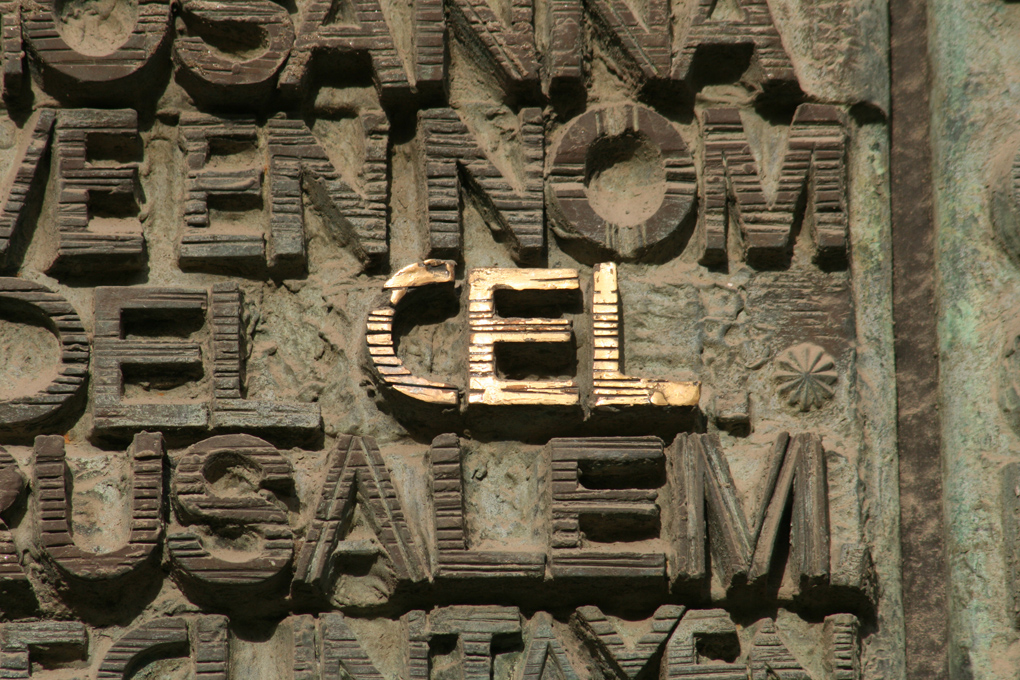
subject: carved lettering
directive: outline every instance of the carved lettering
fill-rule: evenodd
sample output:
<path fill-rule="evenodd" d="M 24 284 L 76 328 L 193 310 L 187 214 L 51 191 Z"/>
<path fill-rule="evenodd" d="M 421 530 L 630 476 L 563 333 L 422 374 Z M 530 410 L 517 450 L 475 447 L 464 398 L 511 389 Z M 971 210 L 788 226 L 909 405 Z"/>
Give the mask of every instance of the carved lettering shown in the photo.
<path fill-rule="evenodd" d="M 551 214 L 554 223 L 570 237 L 580 239 L 601 251 L 628 258 L 644 255 L 665 241 L 678 230 L 693 208 L 697 184 L 692 156 L 680 135 L 667 119 L 645 107 L 625 105 L 587 111 L 567 124 L 554 154 L 550 182 L 554 199 Z M 598 181 L 601 172 L 624 159 L 633 167 L 632 176 L 622 188 L 616 184 L 601 185 Z"/>
<path fill-rule="evenodd" d="M 0 428 L 9 432 L 24 433 L 33 431 L 52 422 L 66 412 L 82 389 L 88 375 L 89 357 L 89 342 L 80 318 L 72 305 L 61 296 L 38 284 L 19 278 L 2 277 L 0 281 L 0 310 L 24 314 L 42 324 L 56 336 L 60 351 L 60 363 L 51 382 L 29 394 L 0 401 Z"/>
<path fill-rule="evenodd" d="M 444 84 L 444 76 L 446 72 L 446 55 L 447 25 L 444 0 L 419 0 L 414 3 L 414 49 L 416 53 L 414 68 L 416 79 L 415 87 L 421 94 L 431 94 L 440 91 Z"/>
<path fill-rule="evenodd" d="M 793 119 L 777 188 L 772 196 L 766 192 L 737 109 L 709 109 L 703 112 L 702 126 L 705 139 L 704 194 L 705 207 L 701 214 L 701 229 L 704 242 L 703 263 L 725 262 L 727 221 L 731 215 L 739 226 L 745 253 L 749 259 L 766 259 L 780 257 L 792 247 L 792 230 L 804 192 L 808 191 L 808 217 L 819 259 L 844 257 L 847 249 L 846 168 L 845 154 L 847 126 L 844 114 L 834 106 L 805 104 L 798 107 Z"/>
<path fill-rule="evenodd" d="M 493 661 L 493 640 L 498 636 L 519 636 L 522 630 L 520 612 L 516 607 L 494 606 L 450 606 L 433 610 L 428 616 L 428 631 L 431 636 L 444 635 L 456 635 L 458 648 L 462 658 L 462 680 L 491 680 Z"/>
<path fill-rule="evenodd" d="M 488 62 L 499 77 L 505 90 L 512 91 L 516 85 L 538 81 L 539 71 L 535 45 L 533 0 L 512 0 L 506 14 L 498 14 L 486 0 L 453 0 L 449 5 L 450 12 L 449 21 L 452 32 L 470 48 L 473 55 Z"/>
<path fill-rule="evenodd" d="M 360 186 L 352 186 L 341 177 L 326 152 L 302 120 L 277 116 L 270 119 L 267 126 L 270 158 L 270 197 L 271 223 L 270 262 L 276 266 L 302 266 L 305 259 L 304 216 L 302 190 L 307 191 L 317 207 L 340 233 L 348 246 L 360 259 L 377 264 L 387 255 L 387 150 L 389 124 L 383 111 L 364 111 L 357 116 L 363 130 L 365 154 L 358 178 Z M 362 159 L 352 159 L 355 165 Z"/>
<path fill-rule="evenodd" d="M 305 265 L 304 192 L 308 193 L 316 207 L 327 217 L 357 257 L 375 264 L 388 253 L 386 219 L 388 122 L 382 111 L 365 111 L 358 118 L 363 127 L 366 154 L 355 187 L 345 181 L 303 120 L 279 115 L 270 118 L 266 127 L 269 161 L 260 147 L 258 127 L 252 117 L 223 118 L 200 114 L 184 114 L 181 120 L 181 144 L 188 170 L 188 194 L 184 212 L 187 227 L 181 241 L 180 262 L 184 268 L 263 268 L 266 264 L 280 271 L 301 271 Z M 263 174 L 268 166 L 269 227 L 258 227 L 263 211 Z M 214 205 L 219 225 L 210 214 Z"/>
<path fill-rule="evenodd" d="M 4 180 L 0 193 L 3 202 L 0 208 L 0 265 L 5 264 L 9 257 L 12 245 L 18 237 L 23 224 L 31 209 L 30 203 L 39 198 L 45 179 L 40 171 L 50 146 L 51 134 L 57 114 L 54 109 L 40 109 L 29 120 L 24 127 L 14 164 Z M 0 18 L 5 23 L 8 18 L 5 12 Z M 0 12 L 4 11 L 0 2 Z"/>
<path fill-rule="evenodd" d="M 38 653 L 44 655 L 49 651 L 71 652 L 83 658 L 88 648 L 88 634 L 84 625 L 78 622 L 50 621 L 0 623 L 0 677 L 14 679 L 22 678 L 27 679 L 33 677 L 31 657 Z"/>
<path fill-rule="evenodd" d="M 174 57 L 179 77 L 193 94 L 215 101 L 227 101 L 236 106 L 239 102 L 252 101 L 266 95 L 287 58 L 295 39 L 293 26 L 287 11 L 279 5 L 267 0 L 246 0 L 228 5 L 207 0 L 187 0 L 179 5 L 185 31 L 176 36 L 174 42 Z M 211 50 L 202 36 L 206 30 L 213 32 L 233 32 L 242 42 L 248 34 L 254 34 L 262 50 L 257 55 L 239 59 L 222 56 Z"/>
<path fill-rule="evenodd" d="M 804 680 L 814 677 L 801 657 L 795 656 L 785 644 L 777 629 L 777 620 L 766 618 L 751 625 L 748 636 L 740 635 L 729 614 L 721 609 L 687 611 L 668 642 L 663 662 L 665 680 L 684 680 L 708 677 L 720 680 L 770 680 L 777 677 Z M 833 680 L 858 680 L 860 676 L 859 622 L 851 613 L 827 616 L 822 624 L 812 624 L 809 634 L 815 646 L 811 653 L 815 658 L 813 668 L 823 667 Z M 741 645 L 750 641 L 746 650 L 741 650 Z"/>
<path fill-rule="evenodd" d="M 666 558 L 661 547 L 642 550 L 607 550 L 603 544 L 596 551 L 589 543 L 594 539 L 604 544 L 644 537 L 654 543 L 661 532 L 657 488 L 665 483 L 663 443 L 657 437 L 605 438 L 554 439 L 549 442 L 552 458 L 552 538 L 550 566 L 553 577 L 607 577 L 662 578 L 665 572 Z M 585 486 L 585 474 L 597 475 L 599 483 Z M 605 475 L 604 470 L 612 470 L 623 474 Z"/>
<path fill-rule="evenodd" d="M 669 77 L 671 58 L 671 4 L 666 0 L 651 0 L 639 6 L 620 0 L 588 0 L 585 4 L 589 11 L 588 17 L 595 34 L 607 46 L 615 59 L 634 73 L 646 79 L 665 79 Z"/>
<path fill-rule="evenodd" d="M 265 441 L 249 435 L 223 435 L 207 439 L 191 447 L 177 465 L 172 484 L 172 500 L 182 527 L 168 530 L 168 548 L 174 563 L 185 576 L 205 586 L 215 586 L 217 591 L 239 586 L 270 587 L 277 576 L 284 574 L 293 553 L 293 536 L 284 499 L 294 494 L 291 464 L 277 450 Z M 258 545 L 257 556 L 247 559 L 225 559 L 211 553 L 205 544 L 209 533 L 222 546 L 240 545 L 243 553 L 247 544 L 253 542 Z M 243 492 L 222 491 L 216 482 L 227 474 L 245 479 Z"/>
<path fill-rule="evenodd" d="M 22 30 L 23 20 L 20 0 L 4 0 L 0 5 L 0 50 L 2 52 L 3 74 L 3 97 L 10 97 L 20 95 L 24 87 L 25 61 L 25 55 Z"/>
<path fill-rule="evenodd" d="M 717 16 L 718 3 L 714 0 L 696 0 L 693 17 L 683 41 L 683 47 L 673 63 L 672 74 L 675 80 L 687 80 L 691 75 L 693 66 L 702 58 L 706 68 L 712 69 L 714 59 L 745 46 L 752 50 L 752 61 L 748 72 L 761 87 L 785 89 L 796 87 L 797 81 L 789 56 L 776 29 L 767 0 L 734 0 L 737 9 L 732 16 Z"/>
<path fill-rule="evenodd" d="M 244 398 L 245 389 L 242 378 L 244 357 L 241 294 L 236 284 L 216 284 L 212 290 L 211 313 L 214 367 L 214 402 L 213 427 L 236 428 L 256 428 L 260 426 L 275 426 L 318 427 L 318 408 L 288 408 L 283 404 L 249 401 Z"/>
<path fill-rule="evenodd" d="M 193 625 L 193 657 L 196 680 L 227 680 L 231 677 L 230 668 L 228 630 L 226 617 L 211 615 L 207 615 L 199 618 Z"/>
<path fill-rule="evenodd" d="M 318 669 L 316 630 L 316 621 L 311 615 L 301 615 L 291 618 L 291 638 L 293 645 L 292 670 L 293 674 L 293 680 L 319 680 Z"/>
<path fill-rule="evenodd" d="M 494 405 L 572 405 L 578 403 L 580 392 L 575 380 L 511 380 L 501 377 L 496 360 L 498 343 L 568 343 L 573 341 L 571 320 L 538 318 L 502 317 L 497 312 L 496 297 L 499 291 L 535 291 L 568 292 L 581 289 L 575 270 L 485 268 L 468 271 L 470 346 L 468 403 Z M 700 401 L 700 381 L 680 382 L 626 376 L 621 370 L 621 337 L 622 313 L 615 262 L 595 265 L 592 310 L 593 345 L 591 406 L 595 409 L 614 411 L 631 406 L 695 407 Z M 415 400 L 438 405 L 458 405 L 460 392 L 456 386 L 414 376 L 396 354 L 393 323 L 397 310 L 409 291 L 437 284 L 453 283 L 454 262 L 429 259 L 403 268 L 383 286 L 390 292 L 371 313 L 367 323 L 366 339 L 375 379 L 384 386 Z"/>
<path fill-rule="evenodd" d="M 140 150 L 137 128 L 137 112 L 130 109 L 107 110 L 93 109 L 61 110 L 55 127 L 54 154 L 57 171 L 58 208 L 57 221 L 60 237 L 56 259 L 50 269 L 56 271 L 92 272 L 122 269 L 138 269 L 144 264 L 146 248 L 138 215 L 142 201 L 138 177 L 139 163 L 135 160 L 124 160 L 125 155 L 135 156 L 135 149 Z M 112 164 L 104 160 L 112 156 L 117 161 Z"/>
<path fill-rule="evenodd" d="M 551 92 L 558 87 L 576 87 L 581 84 L 584 70 L 591 66 L 587 63 L 582 67 L 588 49 L 584 39 L 587 29 L 618 68 L 630 78 L 638 82 L 650 80 L 662 80 L 670 78 L 671 56 L 671 6 L 664 0 L 654 0 L 638 5 L 617 0 L 550 0 L 548 11 L 552 16 L 548 26 L 548 38 L 551 48 L 544 64 Z"/>
<path fill-rule="evenodd" d="M 348 677 L 357 680 L 384 680 L 384 676 L 378 671 L 347 624 L 343 614 L 331 612 L 321 617 L 322 657 L 322 680 L 343 680 Z"/>
<path fill-rule="evenodd" d="M 214 284 L 211 294 L 211 310 L 214 394 L 211 426 L 215 429 L 264 429 L 285 432 L 312 432 L 321 429 L 321 417 L 318 404 L 248 399 L 242 375 L 246 355 L 245 344 L 246 334 L 241 322 L 242 302 L 240 290 L 235 283 Z"/>
<path fill-rule="evenodd" d="M 99 668 L 97 680 L 127 680 L 137 671 L 156 658 L 175 656 L 190 657 L 194 676 L 198 680 L 226 680 L 229 676 L 229 654 L 227 620 L 225 616 L 205 615 L 191 621 L 179 616 L 151 620 L 128 631 L 107 652 Z"/>
<path fill-rule="evenodd" d="M 189 634 L 187 621 L 180 617 L 173 617 L 153 620 L 135 627 L 118 639 L 105 655 L 97 676 L 99 680 L 126 680 L 136 670 L 145 663 L 146 657 L 168 654 L 184 655 L 188 653 Z"/>
<path fill-rule="evenodd" d="M 582 58 L 584 29 L 583 25 L 582 4 L 579 0 L 549 0 L 547 10 L 550 16 L 547 27 L 548 50 L 543 56 L 543 90 L 547 93 L 569 88 L 579 89 L 583 80 Z"/>
<path fill-rule="evenodd" d="M 411 610 L 404 615 L 403 620 L 407 630 L 408 644 L 406 658 L 409 680 L 429 680 L 430 674 L 430 661 L 429 634 L 427 628 L 427 613 L 421 610 Z"/>
<path fill-rule="evenodd" d="M 180 142 L 187 170 L 187 194 L 184 206 L 185 227 L 181 239 L 179 262 L 182 268 L 202 266 L 228 265 L 232 263 L 263 264 L 265 260 L 264 236 L 261 230 L 250 228 L 251 216 L 262 210 L 262 190 L 264 162 L 257 153 L 258 137 L 254 119 L 250 117 L 220 118 L 202 114 L 186 114 L 181 117 Z M 243 159 L 242 149 L 251 148 L 246 163 L 236 161 L 223 168 L 222 158 L 214 158 L 214 143 L 232 152 L 231 159 Z M 233 218 L 220 225 L 214 224 L 210 214 L 210 204 Z"/>
<path fill-rule="evenodd" d="M 452 0 L 0 0 L 0 54 L 6 117 L 0 120 L 0 275 L 0 383 L 0 572 L 0 677 L 394 680 L 853 680 L 902 667 L 902 619 L 895 553 L 895 492 L 878 453 L 896 450 L 891 360 L 871 345 L 888 335 L 882 248 L 887 122 L 902 113 L 883 76 L 884 14 L 833 0 Z M 1020 153 L 1007 139 L 987 181 L 996 233 L 1008 255 L 1020 260 Z M 1020 628 L 1020 464 L 1003 464 L 1002 530 L 1008 613 Z M 1003 379 L 999 404 L 1020 433 L 1020 392 Z M 864 247 L 849 248 L 850 206 Z"/>
<path fill-rule="evenodd" d="M 309 73 L 318 60 L 355 55 L 368 57 L 371 61 L 373 80 L 384 97 L 404 97 L 412 91 L 415 81 L 415 67 L 398 54 L 379 0 L 355 0 L 348 8 L 341 8 L 335 0 L 312 0 L 304 11 L 290 57 L 280 76 L 279 86 L 285 96 L 296 97 L 307 89 Z M 337 21 L 341 12 L 350 12 L 352 21 Z"/>
<path fill-rule="evenodd" d="M 720 646 L 723 641 L 735 642 L 739 648 L 739 641 L 736 627 L 727 612 L 721 609 L 689 610 L 676 627 L 667 644 L 662 663 L 664 680 L 683 680 L 708 676 L 715 680 L 748 680 L 748 671 L 743 665 L 705 655 L 698 649 L 712 639 Z"/>
<path fill-rule="evenodd" d="M 615 626 L 597 606 L 585 606 L 577 609 L 572 620 L 573 625 L 582 637 L 592 643 L 597 655 L 599 665 L 611 675 L 623 680 L 635 680 L 649 665 L 653 659 L 658 658 L 661 650 L 686 611 L 685 607 L 677 605 L 665 605 L 657 608 L 651 623 L 651 630 L 630 644 L 625 641 Z"/>
<path fill-rule="evenodd" d="M 127 544 L 111 552 L 99 553 L 83 550 L 76 545 L 71 528 L 71 504 L 65 488 L 66 467 L 64 438 L 58 435 L 36 437 L 34 450 L 33 485 L 38 495 L 38 544 L 45 555 L 66 575 L 89 581 L 113 579 L 134 571 L 153 556 L 162 538 L 163 444 L 161 434 L 142 433 L 136 434 L 128 452 L 132 460 L 130 522 L 131 528 Z"/>
<path fill-rule="evenodd" d="M 461 199 L 473 200 L 491 229 L 506 238 L 514 258 L 521 262 L 534 261 L 544 250 L 543 176 L 544 134 L 541 111 L 532 107 L 520 110 L 518 138 L 522 155 L 521 167 L 515 170 L 498 167 L 487 152 L 479 146 L 469 129 L 453 109 L 428 109 L 419 113 L 419 133 L 425 146 L 430 256 L 461 260 L 462 256 Z"/>
<path fill-rule="evenodd" d="M 600 263 L 594 269 L 594 293 L 592 306 L 593 332 L 593 395 L 595 408 L 647 405 L 696 407 L 700 399 L 700 382 L 678 382 L 630 377 L 621 372 L 622 361 L 620 336 L 622 313 L 617 275 L 616 263 Z"/>
<path fill-rule="evenodd" d="M 825 618 L 825 635 L 828 648 L 831 649 L 830 665 L 835 680 L 860 680 L 862 674 L 861 661 L 860 620 L 852 614 L 843 613 L 831 615 Z"/>
<path fill-rule="evenodd" d="M 738 627 L 722 609 L 689 610 L 679 605 L 659 606 L 649 622 L 650 630 L 631 642 L 616 621 L 590 605 L 577 609 L 571 619 L 571 628 L 588 644 L 601 675 L 628 680 L 654 673 L 661 657 L 662 678 L 674 680 L 707 676 L 727 680 L 786 678 L 805 680 L 815 677 L 807 671 L 823 668 L 832 680 L 860 679 L 860 639 L 858 618 L 849 614 L 830 615 L 823 622 L 806 625 L 803 637 L 807 647 L 788 648 L 780 631 L 781 617 L 761 619 Z M 98 676 L 101 680 L 125 679 L 159 658 L 190 657 L 191 670 L 200 680 L 226 680 L 231 670 L 231 637 L 225 616 L 205 615 L 194 618 L 178 616 L 151 620 L 130 630 L 117 641 L 102 660 Z M 467 680 L 483 680 L 493 672 L 493 663 L 503 641 L 519 640 L 522 633 L 521 615 L 515 607 L 457 605 L 439 608 L 429 614 L 414 610 L 403 616 L 409 649 L 421 648 L 407 660 L 408 677 L 417 680 L 427 677 L 429 648 L 440 638 L 455 639 L 459 668 L 450 670 Z M 292 669 L 294 680 L 342 680 L 382 680 L 391 676 L 382 672 L 354 631 L 351 618 L 339 612 L 327 612 L 317 617 L 303 615 L 290 617 L 281 626 L 293 644 Z M 88 641 L 84 625 L 60 622 L 5 623 L 0 629 L 0 662 L 7 661 L 11 670 L 27 668 L 28 651 L 67 646 L 83 653 Z M 578 677 L 567 649 L 553 631 L 551 615 L 538 611 L 530 621 L 524 654 L 515 676 L 521 680 L 571 679 Z M 26 672 L 10 677 L 30 677 Z"/>
<path fill-rule="evenodd" d="M 68 43 L 59 25 L 60 5 L 54 0 L 45 0 L 36 4 L 22 26 L 31 54 L 42 65 L 43 87 L 51 93 L 77 99 L 90 99 L 101 97 L 121 101 L 135 94 L 130 86 L 142 84 L 149 65 L 160 50 L 168 33 L 172 5 L 165 0 L 139 0 L 130 33 L 118 43 L 117 29 L 100 29 L 95 37 L 105 43 L 97 55 L 94 47 Z M 131 14 L 118 7 L 104 18 L 106 23 L 132 22 Z M 76 28 L 80 33 L 90 30 L 84 25 Z"/>
<path fill-rule="evenodd" d="M 366 341 L 373 370 L 378 381 L 386 387 L 413 399 L 428 403 L 444 405 L 458 405 L 460 390 L 453 385 L 429 380 L 413 375 L 396 353 L 393 325 L 396 314 L 401 308 L 401 304 L 411 291 L 436 284 L 453 284 L 455 263 L 441 260 L 427 260 L 403 267 L 384 284 L 385 294 L 378 307 L 370 313 L 367 323 Z"/>
<path fill-rule="evenodd" d="M 159 430 L 204 429 L 210 422 L 207 403 L 160 403 L 152 398 L 143 402 L 125 397 L 126 372 L 137 369 L 153 376 L 157 370 L 188 376 L 202 370 L 204 355 L 202 343 L 191 340 L 175 339 L 157 340 L 130 336 L 125 327 L 134 314 L 150 320 L 173 316 L 179 325 L 197 313 L 203 321 L 209 305 L 207 291 L 203 289 L 131 288 L 99 287 L 95 293 L 95 315 L 93 381 L 94 430 L 102 432 L 150 427 Z"/>
<path fill-rule="evenodd" d="M 538 612 L 532 621 L 532 630 L 524 656 L 520 680 L 580 680 L 563 645 L 554 633 L 551 624 L 552 618 L 548 613 Z"/>
<path fill-rule="evenodd" d="M 508 380 L 499 377 L 496 368 L 496 343 L 568 343 L 573 341 L 572 322 L 566 319 L 524 318 L 502 318 L 496 313 L 495 296 L 497 290 L 528 291 L 579 291 L 578 271 L 571 269 L 515 269 L 481 268 L 469 272 L 469 322 L 470 330 L 468 403 L 491 405 L 530 405 L 571 406 L 579 403 L 579 389 L 575 379 L 523 380 Z"/>
<path fill-rule="evenodd" d="M 333 585 L 339 574 L 366 561 L 374 562 L 379 556 L 387 559 L 397 580 L 416 582 L 428 578 L 426 561 L 408 526 L 402 503 L 378 447 L 373 439 L 346 435 L 339 438 L 336 446 L 330 454 L 325 481 L 315 514 L 297 554 L 293 586 L 295 593 L 330 599 Z M 355 508 L 360 505 L 366 523 L 374 536 L 373 540 L 348 538 L 355 520 Z"/>
<path fill-rule="evenodd" d="M 2 516 L 16 504 L 25 487 L 25 480 L 15 460 L 6 450 L 0 447 L 0 593 L 13 582 L 24 584 L 27 578 L 19 559 L 19 555 L 9 528 Z"/>
<path fill-rule="evenodd" d="M 512 577 L 543 578 L 545 570 L 545 555 L 540 553 L 528 553 L 516 551 L 480 551 L 472 548 L 467 536 L 465 516 L 460 438 L 452 434 L 445 434 L 434 438 L 429 454 L 431 466 L 433 496 L 438 555 L 438 565 L 437 576 L 456 578 L 507 578 Z"/>
<path fill-rule="evenodd" d="M 138 427 L 177 431 L 199 431 L 242 428 L 297 433 L 318 431 L 321 421 L 318 405 L 246 399 L 243 377 L 245 332 L 241 322 L 241 295 L 236 283 L 213 284 L 212 290 L 171 288 L 97 288 L 95 296 L 96 324 L 95 350 L 94 428 L 97 434 L 115 434 Z M 132 325 L 140 321 L 166 321 L 172 318 L 175 324 L 172 334 L 178 334 L 181 322 L 194 325 L 195 331 L 185 339 L 135 338 Z M 198 383 L 198 392 L 208 396 L 187 400 L 160 399 L 147 393 L 155 387 L 180 385 L 182 381 Z M 130 379 L 140 381 L 145 393 L 133 398 L 124 393 Z"/>
<path fill-rule="evenodd" d="M 811 676 L 803 666 L 797 661 L 783 642 L 779 635 L 774 621 L 770 619 L 764 619 L 756 631 L 752 642 L 748 663 L 752 680 L 768 680 L 777 675 L 795 680 L 811 680 Z"/>
<path fill-rule="evenodd" d="M 830 553 L 826 464 L 820 438 L 812 434 L 799 434 L 792 437 L 784 433 L 777 438 L 769 457 L 769 471 L 755 515 L 748 522 L 736 493 L 729 468 L 717 435 L 680 435 L 671 447 L 679 509 L 680 543 L 677 559 L 678 573 L 693 579 L 706 578 L 706 531 L 711 545 L 712 565 L 724 587 L 729 588 L 740 578 L 754 584 L 768 575 L 785 510 L 792 502 L 791 551 L 787 569 L 797 588 L 828 581 Z"/>

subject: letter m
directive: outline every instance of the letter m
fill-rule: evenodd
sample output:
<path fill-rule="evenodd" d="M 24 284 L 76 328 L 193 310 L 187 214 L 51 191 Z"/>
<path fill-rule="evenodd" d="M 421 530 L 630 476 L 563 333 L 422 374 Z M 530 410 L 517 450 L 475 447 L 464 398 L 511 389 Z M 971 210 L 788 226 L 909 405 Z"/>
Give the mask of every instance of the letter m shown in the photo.
<path fill-rule="evenodd" d="M 847 120 L 841 109 L 828 105 L 802 104 L 796 110 L 789 131 L 785 154 L 774 182 L 768 182 L 754 156 L 738 110 L 734 108 L 708 108 L 701 117 L 704 145 L 704 208 L 699 225 L 703 240 L 702 263 L 709 264 L 725 263 L 727 256 L 727 222 L 738 223 L 746 259 L 764 261 L 786 258 L 792 247 L 793 234 L 802 219 L 813 233 L 817 259 L 845 260 L 847 243 L 846 168 Z"/>
<path fill-rule="evenodd" d="M 724 587 L 759 582 L 769 574 L 784 520 L 790 518 L 790 552 L 787 571 L 799 587 L 827 582 L 830 556 L 828 496 L 825 458 L 820 438 L 813 434 L 789 435 L 783 432 L 772 447 L 767 476 L 755 513 L 750 523 L 745 515 L 717 435 L 680 435 L 671 448 L 671 472 L 678 515 L 677 577 L 693 580 L 708 580 L 708 549 L 712 565 Z"/>

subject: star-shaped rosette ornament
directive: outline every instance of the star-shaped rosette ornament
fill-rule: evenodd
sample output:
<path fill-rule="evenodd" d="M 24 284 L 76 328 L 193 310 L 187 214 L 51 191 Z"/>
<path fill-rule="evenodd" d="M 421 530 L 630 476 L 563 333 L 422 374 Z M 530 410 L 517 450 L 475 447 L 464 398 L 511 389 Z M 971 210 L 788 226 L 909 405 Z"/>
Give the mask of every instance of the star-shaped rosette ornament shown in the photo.
<path fill-rule="evenodd" d="M 834 396 L 834 386 L 838 379 L 834 358 L 822 348 L 812 343 L 801 343 L 785 350 L 776 357 L 774 377 L 778 392 L 788 403 L 804 413 L 821 407 Z"/>

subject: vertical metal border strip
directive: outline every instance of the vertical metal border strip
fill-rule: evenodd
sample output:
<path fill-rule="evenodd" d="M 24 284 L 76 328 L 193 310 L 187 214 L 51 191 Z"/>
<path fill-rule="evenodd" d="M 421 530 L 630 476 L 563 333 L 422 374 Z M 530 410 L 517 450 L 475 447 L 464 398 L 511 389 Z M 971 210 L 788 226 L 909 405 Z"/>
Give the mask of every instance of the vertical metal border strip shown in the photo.
<path fill-rule="evenodd" d="M 927 0 L 890 0 L 891 132 L 891 188 L 894 340 L 896 368 L 901 540 L 906 677 L 912 680 L 935 680 L 949 677 L 949 622 L 942 456 L 938 406 L 939 371 L 935 297 L 935 260 L 930 127 L 930 65 L 928 57 Z"/>

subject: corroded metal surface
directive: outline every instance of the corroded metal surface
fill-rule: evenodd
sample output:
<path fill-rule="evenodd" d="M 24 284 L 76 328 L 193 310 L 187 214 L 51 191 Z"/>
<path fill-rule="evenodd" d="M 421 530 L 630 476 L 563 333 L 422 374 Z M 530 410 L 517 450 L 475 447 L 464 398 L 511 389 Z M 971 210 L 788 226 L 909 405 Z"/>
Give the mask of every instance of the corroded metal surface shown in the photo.
<path fill-rule="evenodd" d="M 909 185 L 890 185 L 890 113 L 888 12 L 885 2 L 774 0 L 439 0 L 103 2 L 1 2 L 4 116 L 0 116 L 0 277 L 0 676 L 9 677 L 491 680 L 867 679 L 904 677 L 918 580 L 902 603 L 899 519 L 890 219 Z M 999 184 L 1004 212 L 1016 203 L 1009 182 Z"/>

